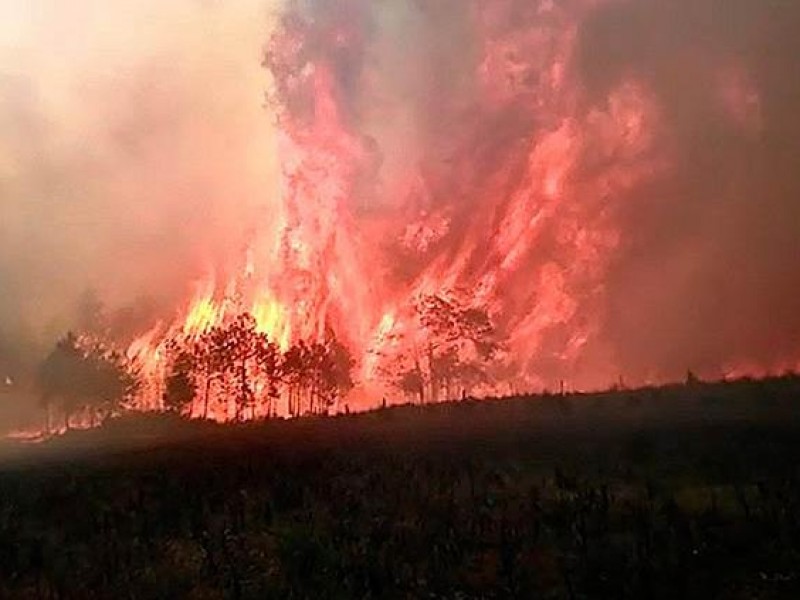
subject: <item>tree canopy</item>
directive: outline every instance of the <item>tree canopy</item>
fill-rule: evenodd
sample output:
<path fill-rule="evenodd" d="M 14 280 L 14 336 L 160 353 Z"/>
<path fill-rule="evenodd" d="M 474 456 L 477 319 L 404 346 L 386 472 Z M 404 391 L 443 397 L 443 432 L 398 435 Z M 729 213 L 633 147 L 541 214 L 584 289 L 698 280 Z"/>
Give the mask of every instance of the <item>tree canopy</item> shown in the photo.
<path fill-rule="evenodd" d="M 69 426 L 69 417 L 80 410 L 87 410 L 93 419 L 97 416 L 110 414 L 138 389 L 139 379 L 134 366 L 119 352 L 109 349 L 99 342 L 80 338 L 71 332 L 56 343 L 55 347 L 41 365 L 38 374 L 38 382 L 43 401 L 49 406 L 58 402 L 64 413 L 65 424 Z"/>

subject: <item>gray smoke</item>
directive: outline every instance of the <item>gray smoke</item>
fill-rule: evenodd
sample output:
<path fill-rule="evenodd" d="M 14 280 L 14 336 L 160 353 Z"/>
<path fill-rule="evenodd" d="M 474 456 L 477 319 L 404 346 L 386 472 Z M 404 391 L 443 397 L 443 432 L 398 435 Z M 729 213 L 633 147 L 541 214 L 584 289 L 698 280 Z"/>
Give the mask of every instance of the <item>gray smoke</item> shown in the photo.
<path fill-rule="evenodd" d="M 10 0 L 0 5 L 0 377 L 18 373 L 69 327 L 75 327 L 86 290 L 94 290 L 127 331 L 173 314 L 195 280 L 242 248 L 253 217 L 273 192 L 274 135 L 262 105 L 268 78 L 259 63 L 269 19 L 269 4 L 259 0 L 230 4 L 217 2 L 136 0 L 58 2 L 50 0 Z"/>
<path fill-rule="evenodd" d="M 657 97 L 666 122 L 660 143 L 672 145 L 675 167 L 658 180 L 636 190 L 618 204 L 628 244 L 609 280 L 610 315 L 604 334 L 612 342 L 620 365 L 636 375 L 652 371 L 675 378 L 688 367 L 712 373 L 726 362 L 748 362 L 754 365 L 790 364 L 800 356 L 800 315 L 796 301 L 800 287 L 800 169 L 800 41 L 796 34 L 800 21 L 800 4 L 778 0 L 680 0 L 613 3 L 596 11 L 581 29 L 580 73 L 591 97 L 598 98 L 623 77 L 633 76 L 645 82 Z"/>

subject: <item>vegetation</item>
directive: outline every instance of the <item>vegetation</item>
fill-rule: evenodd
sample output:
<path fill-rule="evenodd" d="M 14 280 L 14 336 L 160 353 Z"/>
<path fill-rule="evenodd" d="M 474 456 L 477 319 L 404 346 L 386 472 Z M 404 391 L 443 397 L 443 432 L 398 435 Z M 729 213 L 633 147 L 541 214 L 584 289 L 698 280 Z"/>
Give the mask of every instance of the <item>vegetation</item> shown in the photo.
<path fill-rule="evenodd" d="M 27 450 L 0 472 L 0 596 L 20 598 L 223 598 L 421 598 L 797 598 L 800 591 L 800 460 L 799 378 L 787 377 L 770 381 L 686 385 L 584 396 L 552 396 L 394 408 L 356 416 L 217 426 L 160 416 L 132 415 L 92 431 L 75 432 Z"/>
<path fill-rule="evenodd" d="M 417 336 L 402 341 L 410 350 L 399 357 L 391 357 L 394 362 L 384 369 L 397 388 L 410 397 L 416 397 L 419 403 L 447 401 L 465 397 L 481 384 L 488 383 L 487 368 L 501 347 L 495 328 L 486 309 L 466 305 L 451 294 L 423 295 L 415 305 L 416 323 L 409 336 Z"/>
<path fill-rule="evenodd" d="M 50 409 L 58 405 L 63 415 L 65 428 L 69 429 L 71 417 L 80 412 L 86 413 L 93 423 L 96 418 L 110 415 L 128 398 L 136 392 L 139 382 L 135 372 L 123 355 L 93 340 L 80 338 L 69 332 L 55 347 L 39 368 L 39 381 L 43 402 L 47 409 L 48 420 L 46 429 L 50 428 Z"/>
<path fill-rule="evenodd" d="M 255 406 L 267 405 L 266 416 L 274 415 L 275 399 L 286 396 L 289 416 L 326 414 L 336 402 L 343 399 L 354 386 L 352 372 L 355 363 L 348 349 L 330 331 L 323 342 L 298 341 L 282 353 L 265 333 L 259 332 L 253 316 L 244 313 L 197 336 L 190 336 L 169 341 L 169 371 L 164 399 L 166 409 L 185 412 L 200 391 L 203 399 L 202 417 L 207 418 L 210 398 L 216 394 L 235 403 L 235 421 L 256 418 Z M 383 369 L 386 376 L 403 393 L 417 398 L 420 403 L 445 401 L 465 396 L 479 385 L 488 382 L 488 367 L 500 348 L 494 327 L 486 310 L 464 305 L 449 295 L 428 295 L 421 298 L 415 308 L 415 330 L 421 334 L 420 340 L 402 340 L 403 346 L 412 349 L 405 354 L 387 356 L 390 364 Z"/>
<path fill-rule="evenodd" d="M 216 413 L 234 421 L 254 420 L 276 416 L 278 398 L 285 398 L 289 417 L 325 414 L 339 401 L 344 399 L 355 385 L 352 374 L 355 363 L 348 349 L 331 331 L 322 342 L 298 341 L 284 352 L 259 328 L 254 317 L 245 311 L 200 333 L 172 337 L 161 346 L 164 372 L 157 375 L 158 381 L 143 381 L 136 359 L 128 359 L 122 352 L 113 350 L 113 329 L 94 294 L 87 294 L 79 312 L 85 329 L 81 337 L 70 333 L 59 342 L 41 367 L 37 383 L 49 412 L 60 410 L 67 429 L 74 414 L 81 413 L 91 424 L 136 403 L 127 403 L 139 390 L 146 399 L 137 406 L 153 406 L 152 398 L 160 399 L 160 409 L 188 416 L 209 418 L 211 404 L 223 405 Z M 451 294 L 422 296 L 415 307 L 415 320 L 408 339 L 395 339 L 405 351 L 386 355 L 382 372 L 399 391 L 423 403 L 462 399 L 490 380 L 490 372 L 498 370 L 494 359 L 502 347 L 487 310 L 460 302 Z"/>
<path fill-rule="evenodd" d="M 197 388 L 195 371 L 197 363 L 196 357 L 186 350 L 173 345 L 170 348 L 171 359 L 169 369 L 166 377 L 163 404 L 166 411 L 181 414 L 188 411 L 197 394 Z"/>
<path fill-rule="evenodd" d="M 162 410 L 183 415 L 208 418 L 211 399 L 223 402 L 231 420 L 240 421 L 276 416 L 276 398 L 286 393 L 291 416 L 324 414 L 353 388 L 352 370 L 354 362 L 347 348 L 331 333 L 324 342 L 310 343 L 300 341 L 283 353 L 263 332 L 258 331 L 255 319 L 249 313 L 243 313 L 198 335 L 175 336 L 164 344 L 165 371 L 160 394 Z M 93 424 L 130 406 L 138 391 L 146 395 L 154 393 L 152 382 L 143 381 L 136 359 L 130 359 L 96 334 L 77 336 L 69 332 L 56 346 L 40 367 L 37 379 L 38 388 L 49 413 L 58 410 L 63 416 L 66 428 L 77 413 Z M 199 404 L 203 410 L 192 411 Z"/>

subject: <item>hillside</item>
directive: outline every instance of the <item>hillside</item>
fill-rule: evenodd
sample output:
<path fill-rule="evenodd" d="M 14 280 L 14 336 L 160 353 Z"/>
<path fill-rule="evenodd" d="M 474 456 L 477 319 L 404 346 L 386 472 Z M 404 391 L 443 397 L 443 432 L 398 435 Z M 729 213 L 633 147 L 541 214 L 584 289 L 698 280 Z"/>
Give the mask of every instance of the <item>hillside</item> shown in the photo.
<path fill-rule="evenodd" d="M 0 595 L 7 597 L 135 597 L 253 598 L 276 597 L 530 597 L 795 597 L 799 590 L 800 480 L 796 466 L 800 457 L 799 378 L 788 378 L 686 386 L 588 395 L 532 397 L 420 407 L 398 407 L 359 415 L 232 426 L 180 422 L 156 415 L 125 418 L 97 430 L 76 432 L 36 445 L 6 444 L 0 484 Z"/>

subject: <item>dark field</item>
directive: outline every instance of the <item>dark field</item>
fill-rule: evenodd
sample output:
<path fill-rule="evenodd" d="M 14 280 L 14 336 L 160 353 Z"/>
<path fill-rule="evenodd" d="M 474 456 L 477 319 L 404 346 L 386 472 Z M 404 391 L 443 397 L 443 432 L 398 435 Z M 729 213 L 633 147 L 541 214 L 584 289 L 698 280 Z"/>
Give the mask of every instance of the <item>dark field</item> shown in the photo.
<path fill-rule="evenodd" d="M 7 598 L 778 598 L 800 598 L 800 378 L 788 377 L 760 382 L 698 385 L 560 398 L 552 396 L 393 409 L 345 417 L 222 427 L 179 422 L 158 416 L 129 417 L 91 432 L 76 432 L 36 447 L 5 446 L 6 460 L 0 476 L 0 597 Z"/>

